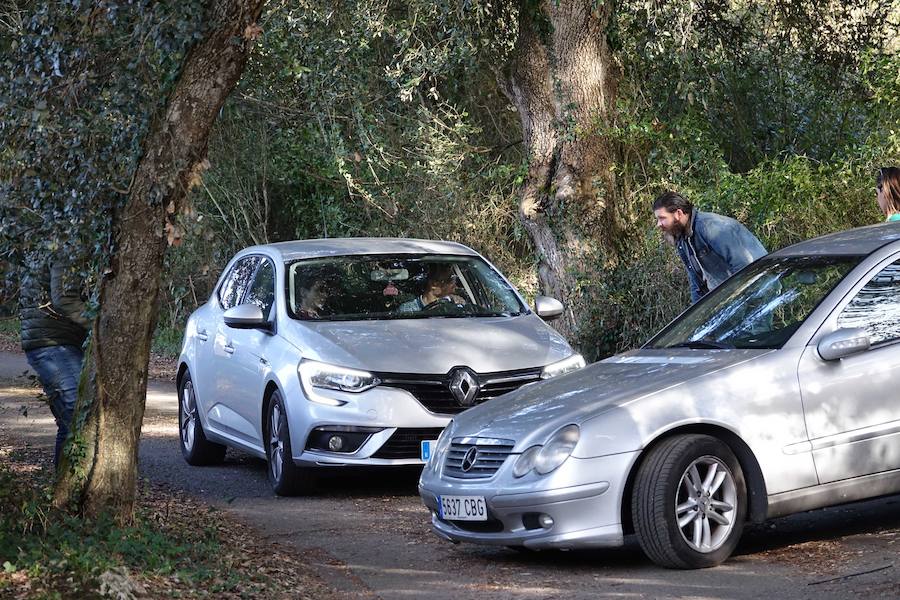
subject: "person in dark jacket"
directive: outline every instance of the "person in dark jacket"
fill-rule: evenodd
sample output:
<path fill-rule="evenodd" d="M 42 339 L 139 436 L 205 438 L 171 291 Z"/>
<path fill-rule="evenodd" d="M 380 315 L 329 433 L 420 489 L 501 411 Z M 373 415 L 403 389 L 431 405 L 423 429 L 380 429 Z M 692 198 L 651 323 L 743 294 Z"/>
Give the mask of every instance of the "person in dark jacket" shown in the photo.
<path fill-rule="evenodd" d="M 60 454 L 68 434 L 77 396 L 77 390 L 84 357 L 82 348 L 91 323 L 84 315 L 85 304 L 80 292 L 80 280 L 67 263 L 51 261 L 32 255 L 26 260 L 26 268 L 20 280 L 19 315 L 21 326 L 21 343 L 29 364 L 38 375 L 58 426 L 54 458 L 55 464 L 59 464 Z"/>
<path fill-rule="evenodd" d="M 696 210 L 690 201 L 674 191 L 667 191 L 656 199 L 653 206 L 657 226 L 669 240 L 673 242 L 686 269 L 689 280 L 692 304 L 748 264 L 768 253 L 759 240 L 744 226 L 734 219 L 713 213 Z"/>

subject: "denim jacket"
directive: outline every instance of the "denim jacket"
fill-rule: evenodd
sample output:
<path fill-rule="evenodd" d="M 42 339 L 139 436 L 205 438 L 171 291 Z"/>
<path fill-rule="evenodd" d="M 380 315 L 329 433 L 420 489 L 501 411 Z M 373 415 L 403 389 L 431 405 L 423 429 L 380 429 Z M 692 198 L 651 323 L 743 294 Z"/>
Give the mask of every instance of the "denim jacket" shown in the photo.
<path fill-rule="evenodd" d="M 691 298 L 692 304 L 746 265 L 767 254 L 766 250 L 757 238 L 745 227 L 734 219 L 713 213 L 699 211 L 694 209 L 688 227 L 683 236 L 676 239 L 676 246 L 679 256 L 685 265 L 690 283 Z"/>

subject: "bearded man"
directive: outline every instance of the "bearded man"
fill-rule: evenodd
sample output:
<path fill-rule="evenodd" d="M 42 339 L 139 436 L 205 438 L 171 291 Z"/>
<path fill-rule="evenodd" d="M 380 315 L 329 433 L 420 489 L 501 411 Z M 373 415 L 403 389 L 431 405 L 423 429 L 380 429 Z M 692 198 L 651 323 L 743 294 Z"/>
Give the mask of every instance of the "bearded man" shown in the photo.
<path fill-rule="evenodd" d="M 697 211 L 690 201 L 674 191 L 666 191 L 655 200 L 653 206 L 657 227 L 669 241 L 673 243 L 686 269 L 690 286 L 691 302 L 694 303 L 729 277 L 757 259 L 768 253 L 759 240 L 743 225 L 734 219 L 714 213 Z"/>

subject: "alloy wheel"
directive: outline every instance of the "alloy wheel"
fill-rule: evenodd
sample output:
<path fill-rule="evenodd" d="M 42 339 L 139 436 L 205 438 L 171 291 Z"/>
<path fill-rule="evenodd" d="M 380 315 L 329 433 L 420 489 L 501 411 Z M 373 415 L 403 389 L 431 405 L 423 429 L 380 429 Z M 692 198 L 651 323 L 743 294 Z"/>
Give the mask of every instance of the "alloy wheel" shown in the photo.
<path fill-rule="evenodd" d="M 734 527 L 738 495 L 734 477 L 727 465 L 718 458 L 711 456 L 702 456 L 693 461 L 681 476 L 675 501 L 675 515 L 682 538 L 690 547 L 699 552 L 706 553 L 713 552 L 723 545 Z"/>
<path fill-rule="evenodd" d="M 280 481 L 282 473 L 284 454 L 284 446 L 282 438 L 282 417 L 280 403 L 273 403 L 272 412 L 270 420 L 269 451 L 269 461 L 274 481 Z"/>
<path fill-rule="evenodd" d="M 185 449 L 189 451 L 193 449 L 196 433 L 198 416 L 192 383 L 191 381 L 187 381 L 182 390 L 181 407 L 182 418 L 181 427 L 181 440 Z"/>

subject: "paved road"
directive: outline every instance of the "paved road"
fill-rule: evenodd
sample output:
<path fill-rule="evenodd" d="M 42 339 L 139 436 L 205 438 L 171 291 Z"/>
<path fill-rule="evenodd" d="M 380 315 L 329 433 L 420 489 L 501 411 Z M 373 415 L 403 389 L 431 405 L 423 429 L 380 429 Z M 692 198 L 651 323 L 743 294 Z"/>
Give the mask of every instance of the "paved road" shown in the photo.
<path fill-rule="evenodd" d="M 605 551 L 520 553 L 508 549 L 446 544 L 429 533 L 428 515 L 415 496 L 416 471 L 341 471 L 330 475 L 316 496 L 301 498 L 278 498 L 269 491 L 264 462 L 230 450 L 222 467 L 194 468 L 185 464 L 178 451 L 175 395 L 171 382 L 151 383 L 140 451 L 142 476 L 190 492 L 223 509 L 260 532 L 260 542 L 277 541 L 295 546 L 316 570 L 349 598 L 507 599 L 653 598 L 895 598 L 900 597 L 900 496 L 796 515 L 749 529 L 735 557 L 719 568 L 687 572 L 663 570 L 646 560 L 633 540 L 623 549 Z M 20 375 L 27 368 L 20 355 L 0 353 L 0 436 L 50 448 L 54 426 L 48 411 L 34 399 L 35 392 Z"/>

